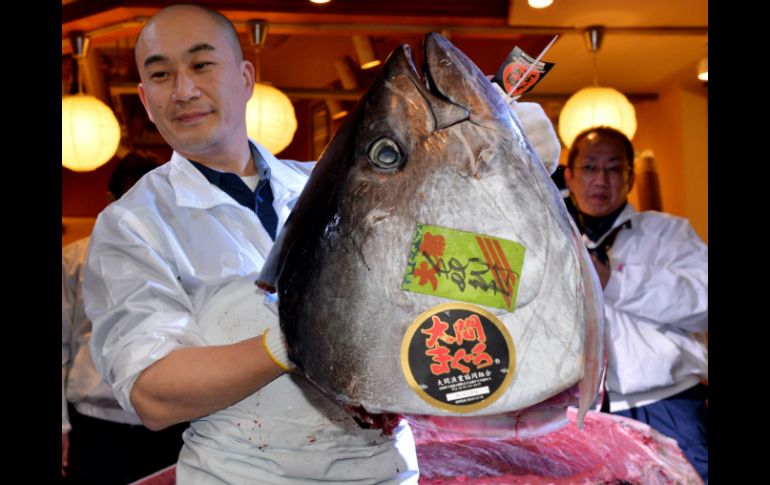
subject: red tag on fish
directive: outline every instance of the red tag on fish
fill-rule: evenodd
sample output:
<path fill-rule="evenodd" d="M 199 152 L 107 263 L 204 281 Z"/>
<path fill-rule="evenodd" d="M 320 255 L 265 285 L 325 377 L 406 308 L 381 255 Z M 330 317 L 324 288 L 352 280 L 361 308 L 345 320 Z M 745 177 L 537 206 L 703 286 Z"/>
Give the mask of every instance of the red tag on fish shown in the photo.
<path fill-rule="evenodd" d="M 499 85 L 509 96 L 518 97 L 528 92 L 545 77 L 554 65 L 554 63 L 540 61 L 532 66 L 535 60 L 518 47 L 514 47 L 498 70 L 492 80 Z M 532 68 L 524 79 L 519 83 L 514 92 L 514 87 L 524 75 L 530 67 Z"/>

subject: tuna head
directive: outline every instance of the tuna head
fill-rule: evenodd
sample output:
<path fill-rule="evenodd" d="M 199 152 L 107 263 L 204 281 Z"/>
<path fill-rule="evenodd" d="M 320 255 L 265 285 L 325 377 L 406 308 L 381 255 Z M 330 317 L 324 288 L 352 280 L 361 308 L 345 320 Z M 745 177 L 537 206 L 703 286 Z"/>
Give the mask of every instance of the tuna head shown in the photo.
<path fill-rule="evenodd" d="M 445 416 L 498 414 L 524 409 L 574 387 L 583 376 L 587 315 L 599 312 L 585 305 L 582 264 L 586 261 L 558 193 L 508 107 L 483 73 L 461 52 L 437 33 L 425 36 L 425 79 L 418 77 L 407 45 L 396 48 L 355 110 L 325 150 L 267 260 L 259 284 L 278 291 L 281 327 L 289 344 L 291 358 L 311 381 L 340 403 L 363 406 L 367 411 Z"/>

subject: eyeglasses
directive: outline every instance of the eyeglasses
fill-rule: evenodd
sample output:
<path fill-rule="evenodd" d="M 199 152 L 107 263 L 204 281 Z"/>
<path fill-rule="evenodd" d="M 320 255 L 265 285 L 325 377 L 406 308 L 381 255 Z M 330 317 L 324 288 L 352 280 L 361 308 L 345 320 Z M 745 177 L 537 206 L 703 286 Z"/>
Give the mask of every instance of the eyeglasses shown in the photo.
<path fill-rule="evenodd" d="M 623 165 L 617 165 L 605 167 L 589 164 L 577 165 L 573 168 L 583 173 L 584 177 L 592 177 L 603 172 L 607 174 L 610 178 L 626 178 L 630 170 L 630 167 Z"/>

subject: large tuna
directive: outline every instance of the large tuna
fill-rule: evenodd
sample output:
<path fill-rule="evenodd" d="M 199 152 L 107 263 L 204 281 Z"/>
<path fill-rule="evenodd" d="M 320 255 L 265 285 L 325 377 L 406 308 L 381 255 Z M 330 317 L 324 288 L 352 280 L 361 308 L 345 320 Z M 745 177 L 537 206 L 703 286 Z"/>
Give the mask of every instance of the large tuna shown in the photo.
<path fill-rule="evenodd" d="M 590 262 L 558 193 L 508 105 L 482 72 L 444 37 L 434 33 L 426 35 L 424 81 L 416 73 L 407 44 L 395 49 L 354 112 L 328 145 L 268 258 L 260 279 L 261 287 L 278 290 L 281 327 L 289 344 L 290 358 L 328 395 L 344 405 L 361 406 L 368 412 L 431 416 L 421 421 L 451 426 L 448 416 L 484 417 L 491 427 L 511 427 L 500 415 L 521 417 L 520 411 L 529 409 L 534 424 L 553 419 L 556 408 L 564 420 L 566 404 L 579 394 L 581 419 L 597 395 L 602 355 L 601 292 Z"/>

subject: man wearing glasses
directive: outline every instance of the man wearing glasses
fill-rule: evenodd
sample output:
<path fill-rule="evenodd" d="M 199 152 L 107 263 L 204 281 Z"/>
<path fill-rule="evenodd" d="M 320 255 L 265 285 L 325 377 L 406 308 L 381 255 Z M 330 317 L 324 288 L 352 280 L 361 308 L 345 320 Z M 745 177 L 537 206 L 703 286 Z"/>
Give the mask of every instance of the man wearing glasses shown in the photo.
<path fill-rule="evenodd" d="M 681 449 L 708 484 L 707 410 L 705 403 L 707 388 L 700 382 L 708 377 L 707 348 L 696 334 L 708 331 L 708 249 L 685 219 L 654 211 L 637 212 L 626 200 L 634 182 L 632 144 L 624 134 L 611 128 L 600 127 L 587 130 L 577 136 L 570 150 L 564 176 L 577 210 L 573 217 L 584 238 L 604 291 L 608 364 L 602 410 L 636 419 L 677 440 Z"/>

